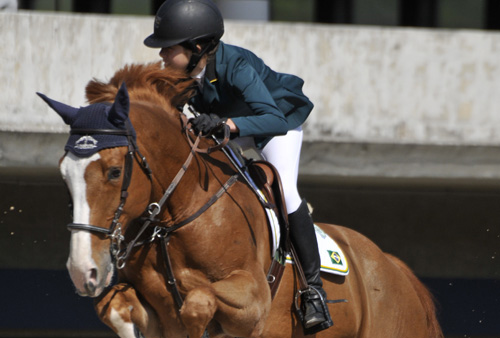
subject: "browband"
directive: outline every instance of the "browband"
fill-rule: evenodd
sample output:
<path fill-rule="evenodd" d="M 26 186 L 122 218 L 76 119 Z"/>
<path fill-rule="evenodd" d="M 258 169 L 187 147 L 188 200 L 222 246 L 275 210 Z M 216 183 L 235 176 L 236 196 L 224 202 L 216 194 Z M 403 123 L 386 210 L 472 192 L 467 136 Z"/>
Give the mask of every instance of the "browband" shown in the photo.
<path fill-rule="evenodd" d="M 77 134 L 78 135 L 93 135 L 97 134 L 106 135 L 115 135 L 132 136 L 129 132 L 128 130 L 107 129 L 71 129 L 70 132 L 71 135 Z"/>

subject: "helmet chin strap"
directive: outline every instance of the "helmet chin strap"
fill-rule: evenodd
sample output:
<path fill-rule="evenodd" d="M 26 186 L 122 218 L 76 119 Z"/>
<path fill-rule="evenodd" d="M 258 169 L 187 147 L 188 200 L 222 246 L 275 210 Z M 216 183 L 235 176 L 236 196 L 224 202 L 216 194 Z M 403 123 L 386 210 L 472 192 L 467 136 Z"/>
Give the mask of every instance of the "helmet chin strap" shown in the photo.
<path fill-rule="evenodd" d="M 193 41 L 189 41 L 185 42 L 185 46 L 190 49 L 192 50 L 192 55 L 186 68 L 187 73 L 190 74 L 194 69 L 205 54 L 212 49 L 218 44 L 215 40 L 212 40 L 204 47 L 198 53 L 198 49 L 196 43 Z"/>

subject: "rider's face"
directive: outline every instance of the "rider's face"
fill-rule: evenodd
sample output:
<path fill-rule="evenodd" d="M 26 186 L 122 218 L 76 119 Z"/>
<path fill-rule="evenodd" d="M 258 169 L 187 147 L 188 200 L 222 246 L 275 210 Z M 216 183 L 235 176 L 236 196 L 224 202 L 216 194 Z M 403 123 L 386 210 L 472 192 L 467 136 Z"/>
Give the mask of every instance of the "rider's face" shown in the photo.
<path fill-rule="evenodd" d="M 159 55 L 163 60 L 166 66 L 169 66 L 180 70 L 184 70 L 186 69 L 192 54 L 192 51 L 183 47 L 179 45 L 174 45 L 174 46 L 163 48 L 160 51 Z"/>

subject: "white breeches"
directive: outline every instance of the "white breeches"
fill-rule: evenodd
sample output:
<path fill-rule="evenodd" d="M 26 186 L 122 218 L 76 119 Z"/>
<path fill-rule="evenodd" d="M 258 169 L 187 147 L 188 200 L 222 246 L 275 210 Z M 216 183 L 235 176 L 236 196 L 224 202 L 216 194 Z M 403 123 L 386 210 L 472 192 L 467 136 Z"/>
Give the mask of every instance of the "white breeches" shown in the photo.
<path fill-rule="evenodd" d="M 288 131 L 286 135 L 273 137 L 266 145 L 263 149 L 257 149 L 255 145 L 253 137 L 245 137 L 237 138 L 233 140 L 241 146 L 244 151 L 252 149 L 264 160 L 269 162 L 275 166 L 280 175 L 283 187 L 285 197 L 285 201 L 288 214 L 292 213 L 298 209 L 301 203 L 301 199 L 297 189 L 297 182 L 300 156 L 303 134 L 301 126 L 293 130 Z"/>

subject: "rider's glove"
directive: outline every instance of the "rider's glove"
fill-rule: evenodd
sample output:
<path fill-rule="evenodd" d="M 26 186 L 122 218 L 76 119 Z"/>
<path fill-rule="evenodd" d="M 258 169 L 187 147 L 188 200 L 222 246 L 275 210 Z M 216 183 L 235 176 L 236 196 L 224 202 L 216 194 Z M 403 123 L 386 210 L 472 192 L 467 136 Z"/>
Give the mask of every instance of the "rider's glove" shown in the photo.
<path fill-rule="evenodd" d="M 189 120 L 195 132 L 197 133 L 201 132 L 203 136 L 208 136 L 217 134 L 223 132 L 227 118 L 221 118 L 215 114 L 201 114 L 196 117 Z"/>

